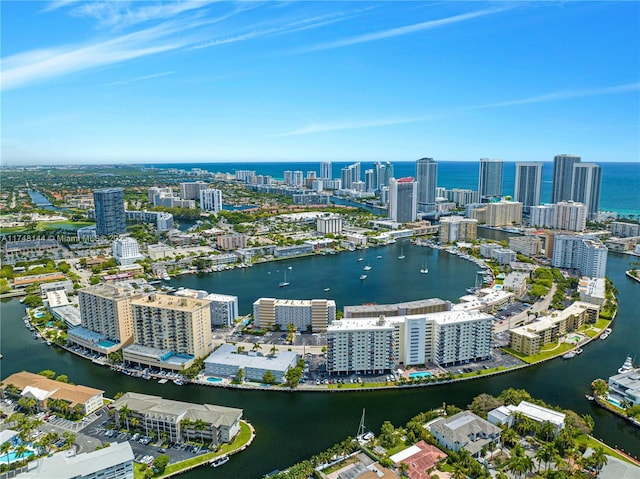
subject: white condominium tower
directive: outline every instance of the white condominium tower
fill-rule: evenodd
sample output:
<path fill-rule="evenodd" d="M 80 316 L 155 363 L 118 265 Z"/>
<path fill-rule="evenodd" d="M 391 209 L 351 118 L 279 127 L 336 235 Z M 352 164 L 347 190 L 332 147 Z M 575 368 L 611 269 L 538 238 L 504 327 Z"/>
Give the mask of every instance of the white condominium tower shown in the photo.
<path fill-rule="evenodd" d="M 491 197 L 500 197 L 502 194 L 503 168 L 503 161 L 500 159 L 494 159 L 480 158 L 479 171 L 478 196 L 479 201 L 484 202 L 488 201 Z"/>
<path fill-rule="evenodd" d="M 399 223 L 407 223 L 415 221 L 417 217 L 417 184 L 412 177 L 407 177 L 396 180 L 395 178 L 390 179 L 389 196 L 389 218 Z"/>
<path fill-rule="evenodd" d="M 542 172 L 543 164 L 539 162 L 516 162 L 514 201 L 523 203 L 523 211 L 528 214 L 530 206 L 535 206 L 540 205 L 542 178 Z"/>
<path fill-rule="evenodd" d="M 222 210 L 223 205 L 222 194 L 221 190 L 215 189 L 204 189 L 199 192 L 200 206 L 203 211 L 210 211 L 216 213 Z"/>
<path fill-rule="evenodd" d="M 594 236 L 588 235 L 568 235 L 558 234 L 554 236 L 552 263 L 554 267 L 568 269 L 576 269 L 580 272 L 581 276 L 587 276 L 593 278 L 601 278 L 605 277 L 608 251 L 605 245 Z"/>
<path fill-rule="evenodd" d="M 327 370 L 331 372 L 345 373 L 362 372 L 379 372 L 391 370 L 401 364 L 405 366 L 433 363 L 442 367 L 487 359 L 490 355 L 490 343 L 493 317 L 488 314 L 475 311 L 446 311 L 428 314 L 390 317 L 347 319 L 333 322 L 327 329 Z"/>
<path fill-rule="evenodd" d="M 437 178 L 437 163 L 431 158 L 422 158 L 416 161 L 417 200 L 417 207 L 419 212 L 430 212 L 435 211 Z"/>

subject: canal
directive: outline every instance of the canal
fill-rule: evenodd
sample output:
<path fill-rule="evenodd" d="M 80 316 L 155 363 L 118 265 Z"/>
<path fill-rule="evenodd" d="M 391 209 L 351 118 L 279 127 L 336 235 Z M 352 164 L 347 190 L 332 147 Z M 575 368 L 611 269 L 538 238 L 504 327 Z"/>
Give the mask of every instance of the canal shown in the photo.
<path fill-rule="evenodd" d="M 181 477 L 196 478 L 257 478 L 274 469 L 281 469 L 324 449 L 348 436 L 356 434 L 363 408 L 366 408 L 366 425 L 375 432 L 386 419 L 399 426 L 417 413 L 440 405 L 444 402 L 465 407 L 474 396 L 483 392 L 495 394 L 508 387 L 525 388 L 536 398 L 595 417 L 594 436 L 640 457 L 640 431 L 584 399 L 593 378 L 605 378 L 614 373 L 629 353 L 638 355 L 640 316 L 634 299 L 640 294 L 640 284 L 625 277 L 624 272 L 630 268 L 631 257 L 610 253 L 607 271 L 619 290 L 620 308 L 612 333 L 606 341 L 596 341 L 586 347 L 583 354 L 570 361 L 554 361 L 509 374 L 449 385 L 412 389 L 379 391 L 364 393 L 297 393 L 231 390 L 189 385 L 159 384 L 122 375 L 79 359 L 68 353 L 35 341 L 22 322 L 23 306 L 16 300 L 4 301 L 1 306 L 0 345 L 4 358 L 0 363 L 0 377 L 22 370 L 38 372 L 46 368 L 69 375 L 70 381 L 102 389 L 109 398 L 121 390 L 160 395 L 172 399 L 198 403 L 209 403 L 242 408 L 246 419 L 256 426 L 257 438 L 251 447 L 219 469 L 200 468 Z M 359 252 L 287 260 L 206 276 L 185 276 L 172 280 L 170 284 L 239 295 L 241 312 L 248 312 L 253 301 L 260 296 L 282 297 L 284 291 L 276 286 L 286 268 L 291 285 L 286 291 L 286 297 L 323 297 L 324 288 L 331 287 L 326 296 L 336 299 L 338 306 L 373 301 L 380 303 L 434 297 L 455 300 L 474 282 L 476 266 L 452 255 L 399 242 L 386 248 L 368 250 L 362 261 L 358 261 Z M 368 262 L 373 266 L 365 282 L 358 279 L 363 266 Z M 429 265 L 429 273 L 426 278 L 418 272 L 425 258 Z M 407 256 L 405 260 L 397 260 L 400 250 Z"/>

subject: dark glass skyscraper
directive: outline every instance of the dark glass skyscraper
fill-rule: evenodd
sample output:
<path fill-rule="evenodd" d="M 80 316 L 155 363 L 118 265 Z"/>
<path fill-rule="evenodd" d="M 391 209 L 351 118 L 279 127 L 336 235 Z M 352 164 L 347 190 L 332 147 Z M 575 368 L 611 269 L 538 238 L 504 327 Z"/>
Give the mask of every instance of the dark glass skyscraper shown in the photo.
<path fill-rule="evenodd" d="M 431 158 L 422 158 L 416 161 L 416 176 L 418 192 L 417 205 L 418 211 L 423 212 L 430 212 L 435 211 L 437 178 L 437 163 Z"/>
<path fill-rule="evenodd" d="M 523 211 L 528 213 L 531 206 L 536 206 L 540 204 L 542 180 L 542 172 L 543 164 L 539 162 L 516 162 L 514 201 L 523 202 Z"/>
<path fill-rule="evenodd" d="M 122 234 L 126 232 L 126 218 L 124 204 L 124 192 L 122 188 L 107 188 L 93 191 L 96 222 L 96 233 L 98 236 Z"/>
<path fill-rule="evenodd" d="M 587 210 L 588 219 L 595 219 L 599 209 L 602 172 L 599 165 L 592 163 L 576 163 L 573 167 L 573 181 L 571 193 L 571 198 L 573 201 L 583 203 Z"/>
<path fill-rule="evenodd" d="M 487 202 L 493 197 L 498 197 L 502 195 L 503 169 L 503 161 L 499 159 L 492 159 L 482 158 L 480 161 L 479 176 L 478 193 L 478 197 L 481 202 Z"/>
<path fill-rule="evenodd" d="M 581 161 L 580 156 L 565 154 L 564 154 L 554 156 L 554 167 L 552 185 L 552 190 L 551 203 L 557 203 L 561 201 L 565 201 L 572 200 L 573 172 L 573 166 Z"/>

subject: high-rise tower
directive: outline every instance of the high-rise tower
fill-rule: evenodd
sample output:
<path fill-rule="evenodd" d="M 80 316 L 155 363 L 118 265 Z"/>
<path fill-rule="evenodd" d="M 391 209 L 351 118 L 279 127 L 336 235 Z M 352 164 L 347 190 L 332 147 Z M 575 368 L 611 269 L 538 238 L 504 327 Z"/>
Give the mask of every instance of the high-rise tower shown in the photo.
<path fill-rule="evenodd" d="M 417 184 L 412 177 L 407 177 L 396 180 L 395 178 L 390 179 L 389 194 L 389 217 L 393 220 L 399 223 L 406 223 L 415 221 L 417 216 Z"/>
<path fill-rule="evenodd" d="M 578 163 L 582 160 L 579 156 L 566 154 L 562 154 L 554 156 L 554 167 L 552 185 L 552 190 L 551 203 L 557 203 L 561 201 L 567 201 L 572 199 L 573 169 L 574 164 Z"/>
<path fill-rule="evenodd" d="M 572 201 L 583 203 L 587 210 L 588 219 L 594 219 L 598 213 L 600 200 L 601 176 L 602 176 L 601 167 L 593 163 L 577 163 L 573 165 L 573 178 L 571 194 Z"/>
<path fill-rule="evenodd" d="M 122 234 L 126 232 L 126 218 L 124 204 L 124 192 L 122 188 L 107 188 L 93 191 L 96 222 L 96 232 L 97 236 Z"/>
<path fill-rule="evenodd" d="M 416 162 L 417 198 L 417 207 L 419 212 L 430 212 L 435 210 L 437 178 L 437 163 L 431 158 L 421 158 Z"/>
<path fill-rule="evenodd" d="M 523 203 L 523 211 L 528 214 L 530 206 L 536 206 L 540 204 L 542 177 L 542 172 L 543 164 L 539 162 L 516 162 L 515 180 L 514 201 Z"/>
<path fill-rule="evenodd" d="M 503 161 L 499 159 L 494 159 L 482 158 L 480 161 L 479 173 L 478 194 L 479 200 L 482 202 L 486 202 L 493 197 L 498 197 L 502 195 L 503 167 Z"/>

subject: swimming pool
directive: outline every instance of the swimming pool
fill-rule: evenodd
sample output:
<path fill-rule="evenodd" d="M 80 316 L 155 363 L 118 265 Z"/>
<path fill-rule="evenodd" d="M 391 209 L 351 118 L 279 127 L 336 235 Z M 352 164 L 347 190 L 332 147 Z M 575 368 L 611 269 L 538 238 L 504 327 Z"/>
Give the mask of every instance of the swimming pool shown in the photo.
<path fill-rule="evenodd" d="M 213 377 L 208 377 L 206 380 L 207 382 L 218 383 L 222 381 L 222 379 L 221 378 Z"/>
<path fill-rule="evenodd" d="M 416 378 L 431 377 L 432 375 L 433 374 L 427 371 L 422 371 L 424 372 L 415 372 L 409 373 L 409 377 L 412 378 Z"/>
<path fill-rule="evenodd" d="M 14 461 L 18 460 L 22 460 L 34 455 L 34 451 L 27 451 L 22 455 L 21 455 L 19 459 L 15 451 L 12 451 L 7 454 L 3 454 L 0 458 L 0 463 L 5 464 L 9 464 Z"/>
<path fill-rule="evenodd" d="M 617 407 L 622 408 L 622 403 L 619 401 L 609 396 L 608 395 L 607 400 L 608 402 Z"/>

